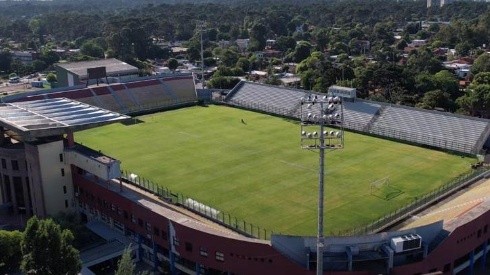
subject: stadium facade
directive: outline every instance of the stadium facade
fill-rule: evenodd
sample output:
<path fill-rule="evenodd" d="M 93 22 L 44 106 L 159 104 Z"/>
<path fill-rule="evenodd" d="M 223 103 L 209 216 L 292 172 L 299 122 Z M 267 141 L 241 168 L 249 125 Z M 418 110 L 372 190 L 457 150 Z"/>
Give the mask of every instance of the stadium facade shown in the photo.
<path fill-rule="evenodd" d="M 121 175 L 119 161 L 75 142 L 74 132 L 106 124 L 128 120 L 128 116 L 119 114 L 135 114 L 183 106 L 212 98 L 211 91 L 196 91 L 191 75 L 173 75 L 94 87 L 76 87 L 30 93 L 6 97 L 0 108 L 0 124 L 3 136 L 0 147 L 0 204 L 6 206 L 15 214 L 45 216 L 54 215 L 61 211 L 77 211 L 89 223 L 102 223 L 126 236 L 135 243 L 138 256 L 159 271 L 170 270 L 172 274 L 314 274 L 316 263 L 316 241 L 314 237 L 273 235 L 270 240 L 262 240 L 239 233 L 224 225 L 201 217 L 160 197 L 152 191 L 133 183 L 131 179 Z M 486 266 L 490 247 L 490 200 L 487 199 L 449 223 L 439 221 L 412 228 L 397 231 L 344 237 L 327 237 L 324 258 L 325 274 L 423 274 L 428 273 L 469 274 Z M 487 120 L 378 103 L 351 98 L 344 106 L 346 128 L 357 131 L 465 154 L 478 154 L 487 143 L 490 127 Z M 299 99 L 308 92 L 243 82 L 229 92 L 222 103 L 283 116 L 297 118 L 300 114 Z M 480 174 L 468 183 L 484 179 L 487 174 Z"/>

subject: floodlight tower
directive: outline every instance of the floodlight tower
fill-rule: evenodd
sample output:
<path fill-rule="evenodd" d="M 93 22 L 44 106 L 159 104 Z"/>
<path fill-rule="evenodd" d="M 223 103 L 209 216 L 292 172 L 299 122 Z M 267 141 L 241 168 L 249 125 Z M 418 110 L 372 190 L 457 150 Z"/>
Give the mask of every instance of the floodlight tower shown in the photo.
<path fill-rule="evenodd" d="M 323 274 L 323 259 L 324 237 L 323 233 L 324 221 L 324 185 L 325 163 L 325 151 L 340 149 L 344 147 L 343 114 L 342 98 L 335 96 L 322 96 L 313 94 L 309 94 L 301 99 L 301 112 L 300 116 L 301 122 L 301 148 L 311 150 L 319 150 L 319 174 L 318 197 L 318 221 L 317 244 L 317 275 Z"/>

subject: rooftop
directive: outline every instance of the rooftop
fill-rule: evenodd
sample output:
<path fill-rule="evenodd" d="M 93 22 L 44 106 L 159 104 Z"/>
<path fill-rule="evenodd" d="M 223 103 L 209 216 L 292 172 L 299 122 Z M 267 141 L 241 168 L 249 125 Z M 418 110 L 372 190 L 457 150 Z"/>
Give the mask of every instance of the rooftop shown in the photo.
<path fill-rule="evenodd" d="M 112 58 L 110 59 L 104 59 L 98 60 L 77 62 L 61 63 L 57 63 L 56 65 L 68 71 L 81 77 L 82 78 L 87 77 L 87 68 L 106 67 L 106 71 L 107 75 L 116 75 L 122 73 L 127 74 L 128 72 L 132 72 L 137 73 L 138 69 L 131 65 L 122 61 Z"/>
<path fill-rule="evenodd" d="M 56 99 L 46 99 L 23 102 L 7 103 L 0 104 L 0 125 L 6 129 L 15 132 L 20 135 L 26 140 L 32 141 L 36 138 L 54 136 L 95 127 L 128 119 L 129 117 L 117 113 L 65 98 L 60 98 Z"/>

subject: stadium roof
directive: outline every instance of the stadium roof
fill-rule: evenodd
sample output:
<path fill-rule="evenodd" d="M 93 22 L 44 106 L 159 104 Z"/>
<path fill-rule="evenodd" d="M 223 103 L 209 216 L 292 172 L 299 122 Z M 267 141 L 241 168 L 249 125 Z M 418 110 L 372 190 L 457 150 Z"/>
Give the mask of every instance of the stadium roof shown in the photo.
<path fill-rule="evenodd" d="M 107 75 L 112 75 L 134 73 L 138 73 L 138 68 L 119 60 L 112 58 L 110 59 L 105 59 L 89 61 L 74 62 L 64 63 L 56 63 L 57 66 L 77 75 L 82 78 L 87 77 L 87 68 L 106 67 L 106 71 Z"/>
<path fill-rule="evenodd" d="M 54 136 L 95 127 L 125 120 L 130 117 L 121 114 L 65 98 L 59 98 L 57 99 L 48 99 L 31 101 L 0 104 L 0 126 L 12 131 L 22 136 L 27 141 L 42 137 Z"/>

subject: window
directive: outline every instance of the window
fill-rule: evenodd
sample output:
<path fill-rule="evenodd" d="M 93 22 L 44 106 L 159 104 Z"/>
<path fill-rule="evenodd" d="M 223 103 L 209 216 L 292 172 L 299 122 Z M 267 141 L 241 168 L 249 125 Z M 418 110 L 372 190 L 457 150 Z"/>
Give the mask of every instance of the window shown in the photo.
<path fill-rule="evenodd" d="M 16 160 L 11 160 L 12 168 L 14 170 L 19 170 L 19 168 L 18 161 Z"/>
<path fill-rule="evenodd" d="M 65 172 L 64 168 L 61 168 L 61 176 L 65 177 L 63 176 L 65 176 Z"/>
<path fill-rule="evenodd" d="M 483 229 L 483 233 L 486 234 L 488 230 L 488 225 L 489 224 L 485 225 Z"/>
<path fill-rule="evenodd" d="M 67 194 L 67 190 L 66 186 L 63 186 L 63 193 L 66 194 Z"/>
<path fill-rule="evenodd" d="M 68 208 L 68 200 L 65 200 L 65 208 Z"/>
<path fill-rule="evenodd" d="M 162 229 L 161 234 L 163 240 L 167 240 L 168 236 L 167 238 L 167 232 L 163 230 Z"/>
<path fill-rule="evenodd" d="M 138 222 L 136 221 L 136 217 L 132 214 L 131 215 L 131 221 L 134 223 Z"/>
<path fill-rule="evenodd" d="M 59 157 L 60 162 L 63 162 L 63 154 L 61 153 L 60 152 Z"/>
<path fill-rule="evenodd" d="M 188 242 L 185 242 L 185 250 L 191 252 L 192 252 L 192 248 L 193 248 L 192 244 Z"/>
<path fill-rule="evenodd" d="M 216 252 L 216 260 L 219 261 L 223 262 L 224 260 L 224 253 L 220 252 Z"/>
<path fill-rule="evenodd" d="M 180 241 L 175 237 L 173 238 L 173 242 L 175 246 L 179 246 L 180 245 Z"/>
<path fill-rule="evenodd" d="M 204 257 L 207 257 L 208 255 L 207 249 L 203 247 L 201 247 L 200 250 L 200 255 Z"/>
<path fill-rule="evenodd" d="M 148 222 L 145 223 L 146 229 L 148 232 L 151 232 L 152 227 L 150 223 Z"/>
<path fill-rule="evenodd" d="M 143 220 L 139 218 L 138 219 L 138 225 L 141 227 L 143 227 Z"/>
<path fill-rule="evenodd" d="M 480 228 L 477 232 L 477 237 L 480 238 L 482 233 L 482 231 Z"/>
<path fill-rule="evenodd" d="M 6 164 L 6 160 L 2 158 L 1 161 L 2 169 L 6 169 L 7 168 Z"/>

